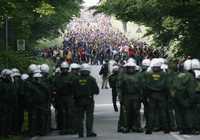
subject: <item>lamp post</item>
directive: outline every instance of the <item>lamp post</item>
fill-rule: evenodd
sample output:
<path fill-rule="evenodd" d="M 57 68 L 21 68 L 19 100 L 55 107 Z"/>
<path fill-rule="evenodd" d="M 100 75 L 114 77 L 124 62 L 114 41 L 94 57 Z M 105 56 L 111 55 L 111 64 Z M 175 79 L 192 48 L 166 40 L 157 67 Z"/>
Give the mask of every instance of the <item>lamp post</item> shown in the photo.
<path fill-rule="evenodd" d="M 5 43 L 6 51 L 8 51 L 8 20 L 12 18 L 8 16 L 6 16 L 5 19 Z"/>
<path fill-rule="evenodd" d="M 6 15 L 5 28 L 5 37 L 6 41 L 5 39 L 6 43 L 5 41 L 6 45 L 6 51 L 8 51 L 8 17 Z"/>

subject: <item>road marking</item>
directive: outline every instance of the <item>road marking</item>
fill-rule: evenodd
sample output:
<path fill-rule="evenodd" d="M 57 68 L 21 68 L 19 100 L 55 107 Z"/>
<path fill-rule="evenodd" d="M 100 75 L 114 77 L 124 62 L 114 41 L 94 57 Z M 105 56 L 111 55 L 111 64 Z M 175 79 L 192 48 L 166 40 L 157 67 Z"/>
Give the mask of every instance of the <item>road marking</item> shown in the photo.
<path fill-rule="evenodd" d="M 185 140 L 185 139 L 178 135 L 174 133 L 170 133 L 171 137 L 172 136 L 177 140 Z"/>
<path fill-rule="evenodd" d="M 30 140 L 36 140 L 40 138 L 37 136 L 32 137 Z"/>
<path fill-rule="evenodd" d="M 187 138 L 191 138 L 192 136 L 187 135 L 183 135 L 183 137 Z"/>
<path fill-rule="evenodd" d="M 106 107 L 112 107 L 114 105 L 112 104 L 95 104 L 96 109 L 97 108 Z M 143 113 L 144 113 L 144 110 L 141 106 L 140 112 Z M 118 102 L 117 104 L 118 108 L 120 105 Z"/>
<path fill-rule="evenodd" d="M 114 105 L 112 104 L 95 104 L 95 107 L 112 107 Z M 116 104 L 119 106 L 121 104 Z"/>

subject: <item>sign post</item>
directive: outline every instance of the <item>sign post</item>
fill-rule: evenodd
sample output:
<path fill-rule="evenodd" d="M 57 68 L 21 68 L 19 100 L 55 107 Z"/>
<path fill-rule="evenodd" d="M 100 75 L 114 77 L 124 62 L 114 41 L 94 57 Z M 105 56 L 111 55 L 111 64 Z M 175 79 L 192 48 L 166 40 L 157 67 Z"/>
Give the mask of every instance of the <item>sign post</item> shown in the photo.
<path fill-rule="evenodd" d="M 17 51 L 25 51 L 26 47 L 25 49 L 25 40 L 24 39 L 21 39 L 17 40 Z"/>

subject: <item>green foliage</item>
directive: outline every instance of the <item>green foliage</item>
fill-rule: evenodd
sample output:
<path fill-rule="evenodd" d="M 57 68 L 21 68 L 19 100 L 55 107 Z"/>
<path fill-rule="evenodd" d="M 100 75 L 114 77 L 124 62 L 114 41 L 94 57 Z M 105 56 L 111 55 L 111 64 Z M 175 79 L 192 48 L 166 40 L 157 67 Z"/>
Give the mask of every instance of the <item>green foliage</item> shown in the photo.
<path fill-rule="evenodd" d="M 32 63 L 36 62 L 35 61 L 30 52 L 21 52 L 7 51 L 9 52 L 5 51 L 1 51 L 3 52 L 0 52 L 0 67 L 1 69 L 6 68 L 14 68 L 14 67 L 18 68 L 23 71 L 26 71 L 28 66 Z"/>
<path fill-rule="evenodd" d="M 28 44 L 29 45 L 33 45 L 36 41 L 37 40 L 43 37 L 56 36 L 58 36 L 58 28 L 60 28 L 64 27 L 63 25 L 70 20 L 72 16 L 77 16 L 79 15 L 80 7 L 82 0 L 28 0 L 0 0 L 0 33 L 1 31 L 5 37 L 5 24 L 6 18 L 10 18 L 8 19 L 9 35 L 9 45 L 11 45 L 16 44 L 16 40 L 19 39 L 25 39 Z M 0 41 L 1 43 L 3 39 L 4 40 L 2 36 L 0 36 Z"/>
<path fill-rule="evenodd" d="M 200 57 L 198 52 L 200 51 L 200 20 L 200 0 L 108 0 L 100 5 L 101 6 L 96 7 L 97 11 L 96 13 L 103 12 L 109 15 L 114 15 L 119 19 L 125 21 L 133 21 L 150 27 L 149 34 L 153 34 L 155 43 L 154 45 L 159 46 L 168 46 L 174 42 L 178 41 L 178 45 L 175 46 L 181 48 L 177 50 L 182 50 L 181 55 L 183 51 L 187 55 L 192 55 L 196 57 Z"/>
<path fill-rule="evenodd" d="M 46 63 L 47 64 L 51 67 L 50 71 L 52 72 L 53 71 L 52 67 L 53 68 L 55 64 L 51 59 L 45 59 L 40 57 L 32 56 L 34 55 L 30 52 L 18 52 L 10 51 L 6 52 L 8 51 L 2 51 L 4 52 L 0 52 L 0 69 L 9 68 L 9 69 L 14 68 L 18 68 L 23 72 L 27 72 L 27 69 L 30 64 L 42 64 Z"/>

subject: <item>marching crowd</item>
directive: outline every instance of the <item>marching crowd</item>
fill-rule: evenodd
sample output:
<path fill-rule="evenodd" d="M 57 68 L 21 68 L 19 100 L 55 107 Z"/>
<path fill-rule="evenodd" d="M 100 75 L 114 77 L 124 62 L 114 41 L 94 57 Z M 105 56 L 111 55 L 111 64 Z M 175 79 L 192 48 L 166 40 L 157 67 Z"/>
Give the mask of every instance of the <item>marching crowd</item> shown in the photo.
<path fill-rule="evenodd" d="M 126 133 L 131 132 L 141 132 L 145 131 L 146 134 L 150 134 L 155 131 L 163 131 L 168 134 L 171 131 L 177 131 L 181 134 L 199 134 L 200 130 L 200 63 L 198 59 L 186 59 L 179 67 L 179 71 L 177 72 L 170 70 L 166 59 L 161 58 L 143 59 L 141 66 L 137 65 L 136 60 L 129 58 L 123 65 L 115 61 L 111 62 L 107 61 L 103 64 L 99 73 L 101 75 L 109 80 L 109 84 L 112 89 L 113 105 L 115 111 L 118 111 L 117 100 L 120 102 L 120 112 L 118 126 L 118 132 Z M 78 134 L 80 138 L 84 137 L 84 117 L 86 113 L 85 123 L 87 132 L 86 137 L 93 137 L 98 136 L 93 131 L 94 95 L 99 95 L 99 89 L 95 79 L 90 74 L 90 65 L 86 63 L 80 65 L 76 63 L 69 64 L 66 61 L 62 62 L 53 75 L 49 75 L 49 66 L 46 64 L 39 65 L 31 64 L 28 69 L 28 74 L 21 74 L 18 69 L 5 69 L 1 71 L 0 86 L 0 136 L 17 135 L 27 132 L 29 136 L 41 135 L 45 135 L 49 133 L 51 129 L 51 107 L 55 107 L 57 129 L 60 130 L 60 134 Z M 141 103 L 144 107 L 145 128 L 141 127 Z M 109 75 L 108 71 L 113 71 Z"/>
<path fill-rule="evenodd" d="M 46 48 L 41 51 L 41 55 L 45 58 L 50 58 L 55 61 L 54 62 L 59 64 L 63 61 L 66 60 L 69 64 L 73 62 L 75 62 L 79 64 L 84 63 L 88 63 L 94 65 L 102 65 L 105 60 L 110 59 L 108 60 L 113 59 L 118 62 L 122 62 L 122 61 L 132 57 L 137 60 L 140 65 L 142 61 L 145 57 L 152 58 L 164 56 L 163 49 L 153 48 L 149 47 L 145 42 L 140 42 L 130 41 L 127 46 L 122 45 L 118 47 L 114 48 L 112 47 L 114 46 L 108 43 L 103 44 L 100 46 L 96 46 L 92 43 L 85 42 L 79 41 L 81 42 L 74 41 L 76 42 L 72 41 L 75 39 L 71 38 L 69 38 L 64 40 L 64 47 L 59 48 L 59 47 L 50 48 Z"/>

